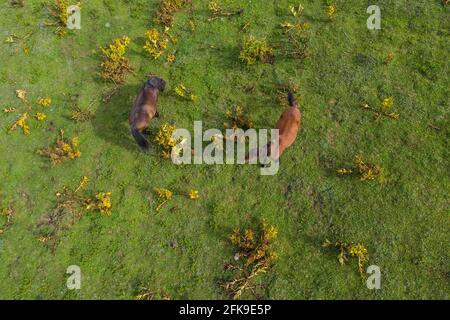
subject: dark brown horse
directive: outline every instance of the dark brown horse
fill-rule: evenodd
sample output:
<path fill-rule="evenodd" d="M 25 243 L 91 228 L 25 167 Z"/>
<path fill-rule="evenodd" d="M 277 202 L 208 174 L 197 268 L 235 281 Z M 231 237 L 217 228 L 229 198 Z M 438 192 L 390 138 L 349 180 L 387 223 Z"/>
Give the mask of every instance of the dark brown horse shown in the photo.
<path fill-rule="evenodd" d="M 132 135 L 141 149 L 144 150 L 148 149 L 149 144 L 148 140 L 144 137 L 144 134 L 148 128 L 152 119 L 159 116 L 157 109 L 157 102 L 159 93 L 164 91 L 166 84 L 164 80 L 154 75 L 145 82 L 134 103 L 129 117 L 129 121 Z"/>

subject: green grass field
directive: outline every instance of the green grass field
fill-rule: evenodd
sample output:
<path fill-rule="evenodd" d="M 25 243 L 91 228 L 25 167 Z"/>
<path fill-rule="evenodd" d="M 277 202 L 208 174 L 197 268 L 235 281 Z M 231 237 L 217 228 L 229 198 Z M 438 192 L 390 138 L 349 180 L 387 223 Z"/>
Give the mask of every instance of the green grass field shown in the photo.
<path fill-rule="evenodd" d="M 439 0 L 332 1 L 337 10 L 332 21 L 327 16 L 327 1 L 303 0 L 302 21 L 311 24 L 310 56 L 303 60 L 284 57 L 276 44 L 280 39 L 280 24 L 293 18 L 288 6 L 299 4 L 289 0 L 219 1 L 224 8 L 243 8 L 242 16 L 209 20 L 208 0 L 193 0 L 193 5 L 176 13 L 171 33 L 178 39 L 166 52 L 176 54 L 176 61 L 170 65 L 163 56 L 156 61 L 143 51 L 145 31 L 156 26 L 154 19 L 160 0 L 82 0 L 81 28 L 60 39 L 53 28 L 43 24 L 51 19 L 47 9 L 52 1 L 28 0 L 23 8 L 11 6 L 10 1 L 2 1 L 0 29 L 0 209 L 12 209 L 11 216 L 0 216 L 0 299 L 135 299 L 139 285 L 168 294 L 171 299 L 229 299 L 219 282 L 230 278 L 223 265 L 232 262 L 235 249 L 227 238 L 234 228 L 256 228 L 263 217 L 279 231 L 272 245 L 278 256 L 271 270 L 255 280 L 263 286 L 262 299 L 449 299 L 449 132 L 449 9 Z M 162 157 L 154 145 L 147 154 L 140 152 L 129 132 L 128 115 L 135 97 L 148 74 L 158 74 L 168 82 L 167 90 L 159 97 L 160 118 L 151 123 L 153 135 L 166 121 L 191 130 L 195 120 L 202 120 L 204 127 L 224 129 L 225 111 L 239 104 L 251 115 L 255 128 L 272 128 L 283 109 L 276 99 L 278 85 L 291 81 L 296 84 L 304 120 L 296 144 L 284 153 L 277 176 L 261 176 L 258 166 L 176 166 Z M 112 215 L 103 216 L 97 212 L 85 212 L 81 218 L 63 224 L 54 245 L 40 241 L 39 223 L 59 202 L 55 194 L 65 187 L 75 188 L 83 175 L 91 179 L 83 194 L 112 191 Z M 102 101 L 103 94 L 113 86 L 100 78 L 100 47 L 126 34 L 132 41 L 126 55 L 135 70 L 106 104 Z M 381 267 L 381 290 L 368 290 L 354 258 L 341 267 L 337 250 L 321 247 L 324 240 L 361 242 L 369 249 L 369 264 Z M 36 151 L 54 144 L 60 129 L 64 129 L 67 137 L 79 136 L 82 157 L 54 166 Z M 275 46 L 275 64 L 246 65 L 238 59 L 243 38 L 252 34 Z M 356 154 L 384 168 L 385 182 L 359 180 L 358 176 L 339 176 L 335 170 L 351 166 Z M 9 128 L 27 108 L 16 96 L 16 89 L 26 90 L 32 109 L 29 113 L 30 135 L 24 135 L 20 129 L 8 134 Z M 398 120 L 383 117 L 375 121 L 373 113 L 360 107 L 366 103 L 375 107 L 386 97 L 394 97 L 392 110 L 401 114 Z M 381 6 L 382 30 L 368 30 L 366 9 L 371 3 Z M 155 212 L 154 187 L 168 188 L 176 194 L 159 213 Z M 71 265 L 81 266 L 82 290 L 68 290 L 66 268 Z M 71 108 L 76 105 L 95 114 L 90 121 L 78 123 L 71 120 Z M 182 82 L 200 98 L 194 102 L 183 100 L 173 90 Z M 39 97 L 52 97 L 51 107 L 41 107 L 35 103 Z M 194 202 L 181 194 L 197 189 L 201 197 Z M 48 118 L 40 123 L 31 117 L 37 112 L 45 112 Z M 5 41 L 12 33 L 17 36 L 12 44 Z M 17 108 L 15 113 L 2 112 L 7 108 Z M 391 52 L 394 60 L 384 63 Z M 254 298 L 248 291 L 242 298 Z"/>

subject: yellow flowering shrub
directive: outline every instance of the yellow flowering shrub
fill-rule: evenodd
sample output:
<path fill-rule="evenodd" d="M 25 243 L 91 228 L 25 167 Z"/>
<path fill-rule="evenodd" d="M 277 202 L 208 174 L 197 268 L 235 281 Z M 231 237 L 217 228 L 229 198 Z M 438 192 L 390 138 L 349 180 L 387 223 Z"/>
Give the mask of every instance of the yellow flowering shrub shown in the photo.
<path fill-rule="evenodd" d="M 89 180 L 87 176 L 83 176 L 78 184 L 77 188 L 73 190 L 65 186 L 64 186 L 62 191 L 55 193 L 58 200 L 56 207 L 48 213 L 43 215 L 39 220 L 35 228 L 39 235 L 38 240 L 43 243 L 57 245 L 59 236 L 63 231 L 71 226 L 76 220 L 81 218 L 84 207 L 85 198 L 78 193 L 87 185 Z"/>
<path fill-rule="evenodd" d="M 79 138 L 77 137 L 68 140 L 64 138 L 64 132 L 65 131 L 61 130 L 54 147 L 50 147 L 39 150 L 37 154 L 48 157 L 51 161 L 54 166 L 64 161 L 69 160 L 73 160 L 80 157 L 81 153 L 79 149 Z"/>
<path fill-rule="evenodd" d="M 269 46 L 265 40 L 256 39 L 255 37 L 251 36 L 243 40 L 242 48 L 240 53 L 239 58 L 248 65 L 252 65 L 258 62 L 265 63 L 273 63 L 275 58 L 274 53 L 274 49 Z"/>
<path fill-rule="evenodd" d="M 56 26 L 56 34 L 61 37 L 64 37 L 67 33 L 67 23 L 69 18 L 68 13 L 69 4 L 68 0 L 54 0 L 54 2 L 49 9 L 49 11 L 55 22 L 48 22 L 47 25 Z M 82 7 L 79 1 L 76 5 L 80 8 Z"/>
<path fill-rule="evenodd" d="M 217 1 L 210 1 L 208 5 L 208 7 L 213 17 L 208 19 L 210 21 L 216 19 L 220 17 L 229 17 L 238 15 L 242 14 L 243 10 L 242 9 L 232 10 L 227 10 L 223 9 Z"/>
<path fill-rule="evenodd" d="M 367 104 L 364 104 L 362 107 L 363 109 L 368 110 L 374 113 L 375 115 L 375 120 L 379 119 L 383 116 L 396 120 L 400 119 L 400 114 L 396 112 L 388 112 L 387 110 L 391 108 L 394 104 L 394 98 L 392 97 L 388 97 L 383 99 L 379 108 L 373 108 Z"/>
<path fill-rule="evenodd" d="M 384 179 L 383 172 L 382 168 L 378 165 L 373 164 L 365 162 L 360 155 L 356 155 L 353 160 L 354 164 L 354 168 L 341 168 L 337 170 L 337 174 L 344 175 L 356 173 L 359 175 L 361 181 L 378 180 L 382 182 Z"/>
<path fill-rule="evenodd" d="M 302 18 L 301 16 L 304 10 L 304 6 L 300 5 L 297 10 L 294 6 L 290 6 L 290 11 L 294 18 L 291 18 L 291 21 L 286 21 L 281 24 L 282 32 L 282 38 L 281 36 L 282 44 L 280 54 L 281 54 L 287 57 L 291 57 L 299 59 L 304 59 L 310 56 L 309 44 L 311 39 L 310 24 L 306 22 L 302 22 Z"/>
<path fill-rule="evenodd" d="M 222 11 L 222 9 L 220 5 L 219 5 L 217 1 L 210 1 L 208 5 L 209 10 L 215 15 L 219 15 Z"/>
<path fill-rule="evenodd" d="M 154 140 L 157 145 L 161 147 L 162 151 L 162 156 L 167 159 L 170 159 L 172 150 L 177 144 L 179 142 L 172 138 L 172 136 L 176 128 L 176 126 L 168 123 L 164 123 L 160 128 Z"/>
<path fill-rule="evenodd" d="M 199 191 L 195 190 L 191 190 L 189 193 L 189 197 L 191 200 L 195 200 L 199 198 Z"/>
<path fill-rule="evenodd" d="M 334 247 L 339 249 L 338 260 L 341 265 L 345 265 L 349 259 L 349 257 L 357 257 L 358 261 L 358 269 L 361 275 L 364 275 L 365 273 L 364 267 L 369 260 L 369 256 L 367 248 L 362 244 L 358 243 L 356 244 L 352 242 L 336 241 L 334 245 L 327 239 L 322 246 L 326 248 Z"/>
<path fill-rule="evenodd" d="M 169 40 L 162 35 L 161 35 L 157 29 L 154 28 L 147 31 L 146 32 L 146 41 L 144 47 L 143 47 L 146 52 L 151 55 L 154 59 L 158 59 L 164 52 L 168 46 Z"/>
<path fill-rule="evenodd" d="M 143 286 L 140 286 L 138 290 L 138 294 L 136 296 L 136 300 L 170 300 L 170 297 L 167 292 L 163 291 L 157 292 L 159 291 L 155 291 Z"/>
<path fill-rule="evenodd" d="M 129 37 L 123 36 L 122 38 L 114 39 L 112 43 L 106 48 L 101 47 L 103 55 L 103 61 L 101 64 L 101 77 L 106 80 L 110 80 L 116 84 L 122 84 L 125 80 L 125 78 L 128 73 L 133 71 L 131 64 L 127 58 L 125 57 L 126 51 L 131 41 Z"/>
<path fill-rule="evenodd" d="M 28 104 L 27 93 L 26 91 L 22 89 L 18 89 L 17 91 L 16 89 L 16 95 L 24 104 Z"/>
<path fill-rule="evenodd" d="M 68 14 L 67 10 L 69 5 L 67 0 L 55 0 L 53 7 L 49 9 L 50 12 L 57 20 L 58 25 L 62 27 L 66 27 L 68 19 Z"/>
<path fill-rule="evenodd" d="M 11 226 L 12 222 L 12 220 L 11 222 L 14 212 L 13 208 L 7 207 L 0 210 L 0 218 L 1 223 L 0 224 L 0 235 L 1 235 Z"/>
<path fill-rule="evenodd" d="M 91 111 L 82 109 L 80 107 L 76 106 L 72 108 L 71 115 L 71 119 L 76 122 L 84 122 L 88 121 L 94 117 L 94 115 Z"/>
<path fill-rule="evenodd" d="M 383 99 L 382 103 L 382 107 L 386 109 L 391 108 L 393 106 L 394 102 L 394 101 L 393 97 L 388 97 L 384 99 Z"/>
<path fill-rule="evenodd" d="M 111 215 L 112 204 L 112 200 L 111 199 L 112 193 L 110 192 L 97 192 L 94 199 L 88 198 L 85 199 L 85 205 L 87 210 L 92 211 L 99 211 L 102 215 L 109 216 Z"/>
<path fill-rule="evenodd" d="M 336 8 L 334 4 L 331 4 L 327 6 L 327 14 L 329 18 L 329 19 L 333 19 L 336 11 Z"/>
<path fill-rule="evenodd" d="M 232 244 L 235 245 L 238 251 L 235 255 L 235 259 L 236 263 L 228 265 L 226 269 L 236 270 L 236 275 L 232 280 L 222 283 L 222 286 L 233 299 L 239 299 L 242 295 L 244 291 L 249 290 L 253 292 L 258 287 L 252 283 L 252 279 L 259 274 L 269 271 L 274 261 L 277 257 L 276 253 L 272 250 L 272 241 L 277 237 L 277 228 L 268 224 L 263 218 L 259 230 L 249 229 L 242 230 L 236 229 L 229 237 Z M 244 261 L 239 262 L 242 256 Z"/>
<path fill-rule="evenodd" d="M 190 90 L 187 89 L 183 83 L 181 83 L 175 88 L 175 92 L 178 96 L 192 101 L 196 101 L 198 98 L 197 96 L 193 94 Z"/>
<path fill-rule="evenodd" d="M 166 204 L 173 196 L 173 192 L 167 189 L 163 188 L 155 188 L 154 191 L 158 198 L 157 199 L 157 203 L 156 212 L 159 212 L 165 203 Z"/>
<path fill-rule="evenodd" d="M 246 130 L 253 127 L 253 123 L 250 116 L 245 112 L 244 108 L 240 106 L 236 106 L 236 107 L 226 111 L 226 114 L 229 119 L 230 120 L 226 122 L 225 121 L 224 126 L 228 128 L 236 129 L 240 128 L 241 129 Z"/>
<path fill-rule="evenodd" d="M 13 124 L 10 128 L 8 132 L 10 133 L 14 132 L 17 128 L 18 127 L 20 127 L 25 135 L 28 135 L 30 132 L 30 128 L 27 122 L 28 114 L 26 113 L 24 113 L 19 116 L 19 117 Z"/>
<path fill-rule="evenodd" d="M 176 60 L 176 56 L 173 54 L 169 54 L 167 57 L 166 61 L 169 63 L 174 63 Z"/>
<path fill-rule="evenodd" d="M 35 114 L 35 118 L 39 121 L 41 121 L 45 120 L 47 116 L 46 115 L 45 113 L 39 112 Z"/>
<path fill-rule="evenodd" d="M 52 101 L 50 97 L 45 97 L 43 98 L 39 98 L 37 102 L 40 105 L 44 107 L 49 107 L 51 105 Z"/>
<path fill-rule="evenodd" d="M 87 176 L 83 176 L 79 183 L 78 187 L 75 189 L 75 193 L 82 189 L 86 187 L 89 181 L 89 177 Z"/>
<path fill-rule="evenodd" d="M 174 17 L 172 16 L 176 13 L 175 12 L 181 9 L 191 2 L 191 0 L 163 0 L 160 2 L 160 6 L 156 14 L 156 19 L 157 23 L 163 25 L 167 27 L 171 27 L 173 23 Z"/>

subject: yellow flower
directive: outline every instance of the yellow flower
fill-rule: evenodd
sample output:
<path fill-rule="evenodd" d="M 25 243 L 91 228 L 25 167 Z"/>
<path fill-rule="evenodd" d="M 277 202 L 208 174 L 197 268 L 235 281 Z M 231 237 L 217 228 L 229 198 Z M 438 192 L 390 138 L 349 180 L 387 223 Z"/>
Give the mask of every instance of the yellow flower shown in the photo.
<path fill-rule="evenodd" d="M 255 37 L 251 36 L 243 40 L 242 49 L 239 54 L 239 58 L 248 65 L 252 65 L 259 61 L 263 63 L 269 63 L 273 61 L 274 55 L 274 49 L 268 45 L 265 40 L 256 39 Z"/>
<path fill-rule="evenodd" d="M 39 98 L 37 102 L 40 105 L 46 107 L 50 106 L 52 101 L 50 97 L 46 97 L 42 98 Z"/>
<path fill-rule="evenodd" d="M 146 32 L 146 42 L 143 48 L 148 53 L 155 59 L 158 59 L 163 53 L 167 47 L 168 45 L 169 40 L 166 38 L 162 38 L 158 30 L 156 29 L 151 29 L 147 31 Z"/>
<path fill-rule="evenodd" d="M 176 60 L 176 56 L 173 54 L 169 54 L 167 57 L 167 62 L 170 63 L 174 63 Z"/>
<path fill-rule="evenodd" d="M 344 168 L 340 169 L 338 169 L 337 172 L 339 174 L 343 174 L 341 175 L 345 174 L 349 174 L 353 172 L 353 170 Z"/>
<path fill-rule="evenodd" d="M 173 194 L 170 190 L 163 188 L 155 188 L 154 190 L 155 192 L 158 196 L 160 198 L 163 200 L 170 200 L 172 198 Z"/>
<path fill-rule="evenodd" d="M 199 192 L 196 190 L 191 190 L 189 193 L 189 197 L 191 200 L 195 200 L 199 198 Z"/>
<path fill-rule="evenodd" d="M 25 90 L 19 89 L 20 90 L 16 90 L 16 95 L 21 101 L 25 103 L 26 101 L 27 103 L 27 92 Z"/>
<path fill-rule="evenodd" d="M 123 83 L 127 74 L 133 70 L 133 68 L 130 62 L 125 56 L 126 50 L 129 45 L 131 41 L 129 37 L 125 36 L 121 38 L 116 39 L 106 48 L 101 47 L 103 55 L 103 61 L 101 64 L 102 71 L 101 72 L 101 76 L 103 79 L 110 80 L 117 84 Z"/>
<path fill-rule="evenodd" d="M 98 210 L 103 215 L 110 216 L 111 214 L 112 203 L 111 198 L 112 193 L 110 192 L 98 192 L 96 195 L 94 201 L 90 198 L 85 199 L 85 205 L 87 210 Z"/>
<path fill-rule="evenodd" d="M 172 136 L 176 128 L 176 126 L 168 123 L 164 123 L 160 128 L 154 140 L 162 149 L 162 153 L 163 157 L 167 159 L 171 157 L 172 151 L 172 150 L 181 140 L 182 139 L 176 140 L 172 137 Z"/>
<path fill-rule="evenodd" d="M 5 41 L 5 43 L 14 43 L 15 42 L 14 37 L 15 36 L 8 36 Z"/>
<path fill-rule="evenodd" d="M 389 98 L 385 98 L 382 103 L 383 108 L 387 108 L 385 109 L 392 107 L 394 103 L 394 98 L 392 97 L 387 97 Z"/>
<path fill-rule="evenodd" d="M 107 193 L 99 192 L 101 193 L 97 193 L 96 198 L 98 202 L 98 208 L 102 214 L 107 215 L 111 215 L 111 209 L 112 205 L 111 200 L 111 192 L 105 192 Z"/>
<path fill-rule="evenodd" d="M 46 119 L 46 117 L 47 117 L 45 113 L 37 112 L 39 113 L 36 113 L 35 117 L 38 121 L 42 121 Z"/>
<path fill-rule="evenodd" d="M 155 188 L 154 191 L 158 196 L 158 201 L 159 203 L 157 207 L 156 208 L 156 212 L 159 212 L 163 205 L 173 197 L 173 193 L 169 190 L 164 188 Z"/>
<path fill-rule="evenodd" d="M 88 176 L 83 176 L 76 190 L 74 191 L 76 192 L 83 188 L 88 184 L 89 180 Z"/>
<path fill-rule="evenodd" d="M 6 108 L 3 110 L 5 114 L 6 113 L 12 113 L 16 111 L 16 109 L 11 107 L 10 108 Z"/>
<path fill-rule="evenodd" d="M 175 93 L 179 96 L 188 99 L 192 101 L 196 101 L 198 98 L 198 97 L 185 87 L 185 85 L 181 83 L 175 89 Z"/>
<path fill-rule="evenodd" d="M 30 133 L 30 129 L 27 123 L 28 114 L 26 113 L 22 113 L 17 120 L 11 127 L 9 130 L 10 133 L 16 130 L 17 126 L 18 127 L 22 128 L 24 134 L 27 135 Z"/>
<path fill-rule="evenodd" d="M 221 12 L 221 8 L 219 4 L 215 1 L 210 1 L 208 6 L 210 11 L 215 14 L 219 14 Z"/>
<path fill-rule="evenodd" d="M 51 238 L 50 236 L 44 237 L 46 236 L 40 236 L 38 239 L 38 241 L 42 242 L 43 243 L 44 243 L 50 240 Z"/>
<path fill-rule="evenodd" d="M 332 4 L 330 5 L 328 5 L 327 8 L 327 13 L 329 17 L 329 18 L 333 18 L 334 14 L 336 11 L 336 9 L 334 5 Z"/>
<path fill-rule="evenodd" d="M 303 11 L 304 9 L 304 7 L 300 4 L 297 10 L 294 6 L 290 5 L 289 7 L 290 11 L 294 17 L 299 17 Z"/>

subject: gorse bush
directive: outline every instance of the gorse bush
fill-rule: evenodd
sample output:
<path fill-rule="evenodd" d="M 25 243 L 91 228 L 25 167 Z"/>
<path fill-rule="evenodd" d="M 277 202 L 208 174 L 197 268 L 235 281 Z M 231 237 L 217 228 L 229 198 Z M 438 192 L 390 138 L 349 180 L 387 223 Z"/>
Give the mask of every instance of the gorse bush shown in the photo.
<path fill-rule="evenodd" d="M 383 171 L 381 167 L 375 164 L 369 163 L 363 160 L 362 156 L 356 155 L 353 160 L 354 166 L 353 168 L 342 168 L 337 170 L 337 173 L 341 175 L 346 175 L 355 173 L 359 175 L 361 181 L 379 180 L 380 182 L 384 181 Z"/>
<path fill-rule="evenodd" d="M 161 153 L 164 158 L 169 159 L 171 156 L 172 148 L 174 148 L 177 144 L 179 142 L 172 138 L 172 136 L 176 128 L 176 126 L 168 123 L 164 123 L 160 128 L 154 140 L 157 145 L 162 149 Z"/>
<path fill-rule="evenodd" d="M 350 257 L 356 257 L 358 260 L 358 269 L 360 274 L 363 275 L 365 274 L 365 268 L 364 268 L 366 264 L 369 260 L 369 256 L 367 248 L 362 244 L 358 243 L 356 244 L 352 242 L 336 241 L 334 244 L 327 239 L 322 246 L 328 248 L 334 247 L 339 250 L 338 260 L 341 265 L 345 265 L 348 261 Z"/>
<path fill-rule="evenodd" d="M 185 7 L 185 6 L 191 2 L 191 0 L 162 0 L 160 4 L 160 6 L 156 14 L 156 19 L 157 23 L 163 25 L 167 27 L 171 27 L 173 23 L 174 17 L 175 12 Z"/>
<path fill-rule="evenodd" d="M 160 33 L 157 29 L 151 29 L 147 31 L 146 32 L 146 40 L 144 48 L 145 51 L 149 54 L 155 59 L 157 59 L 163 54 L 167 47 L 169 42 L 169 40 L 162 35 Z"/>
<path fill-rule="evenodd" d="M 227 9 L 223 9 L 217 1 L 210 1 L 208 5 L 208 7 L 213 17 L 208 19 L 208 21 L 211 21 L 218 18 L 223 17 L 230 17 L 242 14 L 243 10 L 241 9 L 231 10 Z"/>
<path fill-rule="evenodd" d="M 254 296 L 259 297 L 258 290 L 263 286 L 254 284 L 255 276 L 268 272 L 277 257 L 276 253 L 272 249 L 272 241 L 276 238 L 277 234 L 276 228 L 270 225 L 263 219 L 259 230 L 249 229 L 242 230 L 236 229 L 229 237 L 230 241 L 238 250 L 235 256 L 236 263 L 226 265 L 226 270 L 234 271 L 235 275 L 231 280 L 223 282 L 221 285 L 232 299 L 239 299 L 246 290 L 252 292 Z"/>
<path fill-rule="evenodd" d="M 15 131 L 18 127 L 22 129 L 23 134 L 28 135 L 30 132 L 30 128 L 27 122 L 28 117 L 28 113 L 24 112 L 26 113 L 21 114 L 18 118 L 13 124 L 10 128 L 8 132 L 11 133 Z"/>
<path fill-rule="evenodd" d="M 155 291 L 143 286 L 138 287 L 138 292 L 136 296 L 136 300 L 170 300 L 170 297 L 167 292 L 163 291 Z"/>
<path fill-rule="evenodd" d="M 97 211 L 106 216 L 110 216 L 111 214 L 112 202 L 111 198 L 112 194 L 111 192 L 98 192 L 95 196 L 94 198 L 86 198 L 84 201 L 87 210 Z"/>
<path fill-rule="evenodd" d="M 379 120 L 382 116 L 396 120 L 400 119 L 400 114 L 397 112 L 389 112 L 389 110 L 394 104 L 394 98 L 392 97 L 388 97 L 384 99 L 383 100 L 378 108 L 374 108 L 372 107 L 367 104 L 362 105 L 362 108 L 369 111 L 373 112 L 375 116 L 375 120 Z"/>
<path fill-rule="evenodd" d="M 37 154 L 50 158 L 53 165 L 57 165 L 64 161 L 69 160 L 73 160 L 80 157 L 81 153 L 79 149 L 79 137 L 74 137 L 71 139 L 64 139 L 64 131 L 60 129 L 60 133 L 57 139 L 55 147 L 50 147 L 39 150 Z"/>
<path fill-rule="evenodd" d="M 155 188 L 154 191 L 157 196 L 157 206 L 155 210 L 158 213 L 161 209 L 168 201 L 172 199 L 173 195 L 173 192 L 167 189 L 163 188 Z"/>
<path fill-rule="evenodd" d="M 195 101 L 199 98 L 194 94 L 188 88 L 187 90 L 186 86 L 182 83 L 175 88 L 175 92 L 178 96 L 186 99 L 191 101 Z"/>
<path fill-rule="evenodd" d="M 248 65 L 252 65 L 258 62 L 265 63 L 273 63 L 275 58 L 274 52 L 273 48 L 269 46 L 265 40 L 257 39 L 252 36 L 248 36 L 243 41 L 242 48 L 240 53 L 239 58 Z"/>
<path fill-rule="evenodd" d="M 295 7 L 291 6 L 290 11 L 293 17 L 291 20 L 286 21 L 281 24 L 282 31 L 282 35 L 281 40 L 282 44 L 281 53 L 286 57 L 290 57 L 298 59 L 304 59 L 310 56 L 309 43 L 310 43 L 311 35 L 310 24 L 306 22 L 302 22 L 302 15 L 304 7 L 300 5 L 297 10 Z"/>
<path fill-rule="evenodd" d="M 51 243 L 54 249 L 58 243 L 58 239 L 62 233 L 73 225 L 77 221 L 82 218 L 85 211 L 97 211 L 104 215 L 111 215 L 111 192 L 98 192 L 93 199 L 82 194 L 81 191 L 86 188 L 89 182 L 88 176 L 83 176 L 79 182 L 77 188 L 73 189 L 64 186 L 62 191 L 56 193 L 58 200 L 56 207 L 51 211 L 41 217 L 35 228 L 39 236 L 38 241 L 45 243 Z"/>
<path fill-rule="evenodd" d="M 129 61 L 125 56 L 126 50 L 129 45 L 131 40 L 126 36 L 121 37 L 123 38 L 116 39 L 106 48 L 101 47 L 103 55 L 103 61 L 101 64 L 101 77 L 106 80 L 110 80 L 116 84 L 123 84 L 125 80 L 127 74 L 133 71 L 133 67 Z"/>
<path fill-rule="evenodd" d="M 60 38 L 64 37 L 67 33 L 67 25 L 69 16 L 68 14 L 69 2 L 66 0 L 55 0 L 52 4 L 48 10 L 53 18 L 54 22 L 48 22 L 47 25 L 56 27 L 56 33 Z M 79 1 L 76 5 L 80 8 L 82 7 Z"/>
<path fill-rule="evenodd" d="M 226 111 L 226 116 L 230 119 L 224 123 L 225 128 L 240 129 L 246 130 L 249 129 L 253 127 L 253 123 L 251 117 L 245 112 L 244 108 L 240 106 L 237 106 L 233 108 Z"/>

